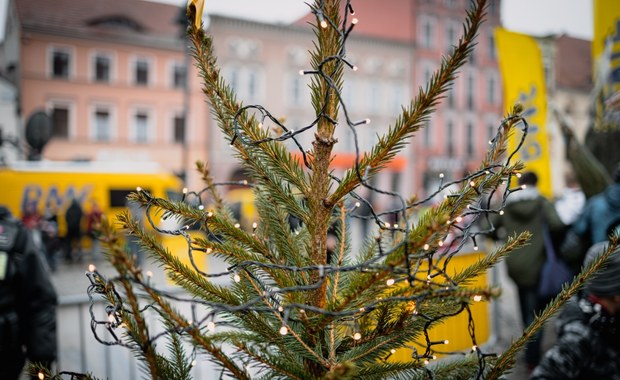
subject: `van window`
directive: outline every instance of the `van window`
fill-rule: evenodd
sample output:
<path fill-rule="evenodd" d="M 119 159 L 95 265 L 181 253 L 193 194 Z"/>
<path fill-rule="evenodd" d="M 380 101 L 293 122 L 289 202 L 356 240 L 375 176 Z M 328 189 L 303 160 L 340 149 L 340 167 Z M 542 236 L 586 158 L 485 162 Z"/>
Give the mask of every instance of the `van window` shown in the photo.
<path fill-rule="evenodd" d="M 111 189 L 109 192 L 109 203 L 111 208 L 117 207 L 126 207 L 127 200 L 127 196 L 131 193 L 136 191 L 136 189 Z M 148 189 L 144 189 L 145 191 L 150 192 Z"/>

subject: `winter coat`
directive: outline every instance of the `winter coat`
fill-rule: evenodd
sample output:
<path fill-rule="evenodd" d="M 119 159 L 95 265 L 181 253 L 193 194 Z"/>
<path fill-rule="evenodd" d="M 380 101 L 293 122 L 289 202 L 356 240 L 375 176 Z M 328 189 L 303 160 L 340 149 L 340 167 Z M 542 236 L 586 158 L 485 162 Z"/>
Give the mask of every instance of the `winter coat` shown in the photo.
<path fill-rule="evenodd" d="M 48 364 L 55 360 L 57 355 L 56 336 L 56 314 L 57 296 L 40 252 L 37 252 L 30 233 L 20 222 L 12 218 L 6 208 L 0 207 L 0 266 L 0 371 L 6 379 L 17 379 L 26 357 L 31 361 Z"/>
<path fill-rule="evenodd" d="M 66 211 L 65 217 L 67 225 L 67 236 L 77 237 L 81 235 L 81 223 L 83 216 L 83 211 L 81 207 L 77 201 L 74 199 Z"/>
<path fill-rule="evenodd" d="M 566 303 L 556 322 L 558 338 L 554 346 L 546 352 L 543 358 L 532 374 L 531 379 L 537 380 L 548 379 L 556 379 L 560 380 L 571 379 L 597 379 L 620 380 L 620 321 L 616 318 L 609 316 L 600 305 L 586 298 L 573 298 Z"/>
<path fill-rule="evenodd" d="M 594 196 L 588 200 L 580 217 L 574 223 L 572 227 L 573 231 L 579 236 L 588 240 L 590 244 L 606 241 L 608 238 L 608 229 L 615 224 L 620 223 L 620 183 L 614 183 L 606 188 L 602 193 Z"/>
<path fill-rule="evenodd" d="M 494 215 L 492 220 L 496 229 L 505 231 L 507 236 L 514 236 L 526 231 L 532 232 L 532 237 L 526 245 L 509 253 L 506 259 L 508 274 L 519 287 L 537 287 L 541 270 L 546 258 L 543 232 L 543 219 L 545 220 L 551 233 L 557 233 L 564 230 L 565 226 L 559 218 L 552 203 L 542 196 L 536 188 L 527 188 L 510 195 L 506 204 L 503 215 Z"/>

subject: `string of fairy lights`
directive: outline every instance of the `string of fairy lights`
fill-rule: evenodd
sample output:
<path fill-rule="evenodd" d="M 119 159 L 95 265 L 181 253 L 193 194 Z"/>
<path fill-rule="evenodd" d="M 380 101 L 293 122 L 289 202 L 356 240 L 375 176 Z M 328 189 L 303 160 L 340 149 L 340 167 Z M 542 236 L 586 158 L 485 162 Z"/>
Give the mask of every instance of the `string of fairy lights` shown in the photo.
<path fill-rule="evenodd" d="M 448 344 L 448 340 L 432 340 L 428 332 L 438 320 L 463 313 L 467 313 L 468 329 L 473 351 L 478 355 L 480 375 L 484 371 L 488 355 L 478 345 L 470 303 L 487 299 L 491 296 L 482 289 L 475 295 L 457 285 L 447 272 L 448 262 L 470 242 L 478 250 L 477 237 L 488 233 L 494 228 L 480 229 L 479 219 L 495 213 L 500 215 L 510 194 L 522 188 L 510 188 L 511 178 L 518 173 L 507 172 L 501 188 L 488 189 L 491 177 L 502 172 L 513 163 L 515 154 L 522 146 L 528 131 L 528 123 L 521 117 L 510 117 L 502 121 L 496 137 L 489 142 L 489 152 L 498 151 L 507 125 L 518 125 L 521 137 L 516 147 L 498 162 L 450 182 L 441 173 L 437 189 L 421 200 L 409 201 L 396 191 L 386 190 L 370 183 L 372 168 L 362 167 L 358 128 L 370 123 L 370 119 L 352 120 L 334 76 L 339 68 L 358 69 L 345 58 L 347 41 L 357 22 L 351 0 L 347 0 L 342 22 L 338 24 L 325 15 L 322 6 L 309 6 L 316 17 L 320 28 L 331 28 L 338 33 L 343 46 L 336 55 L 326 57 L 312 70 L 300 69 L 300 75 L 313 76 L 327 84 L 321 109 L 310 123 L 296 130 L 288 127 L 261 105 L 248 105 L 239 108 L 230 124 L 232 130 L 231 147 L 260 148 L 261 144 L 292 142 L 301 156 L 301 161 L 308 172 L 313 170 L 312 161 L 298 136 L 315 131 L 320 121 L 327 121 L 337 128 L 347 128 L 351 131 L 355 150 L 354 173 L 365 192 L 394 198 L 398 207 L 381 211 L 375 209 L 368 196 L 361 196 L 359 191 L 349 192 L 347 204 L 335 206 L 334 215 L 340 213 L 354 219 L 371 220 L 377 227 L 374 238 L 376 254 L 364 261 L 348 264 L 329 262 L 325 265 L 294 265 L 267 260 L 245 260 L 233 263 L 222 272 L 206 272 L 201 270 L 195 254 L 212 255 L 225 244 L 232 243 L 227 232 L 233 230 L 248 240 L 243 249 L 270 250 L 270 237 L 261 234 L 260 219 L 253 222 L 251 231 L 243 231 L 239 222 L 211 210 L 208 197 L 212 187 L 196 191 L 184 190 L 180 203 L 191 205 L 193 218 L 181 217 L 165 207 L 175 202 L 160 200 L 141 188 L 137 190 L 149 226 L 160 235 L 182 236 L 186 242 L 188 258 L 193 269 L 205 279 L 229 278 L 232 285 L 247 281 L 257 284 L 253 297 L 235 305 L 182 296 L 178 291 L 162 290 L 152 284 L 150 272 L 145 276 L 121 276 L 106 278 L 92 265 L 87 273 L 90 283 L 88 294 L 91 300 L 91 329 L 97 341 L 106 345 L 118 345 L 136 349 L 135 345 L 118 333 L 126 328 L 122 315 L 132 312 L 126 305 L 125 295 L 114 285 L 127 280 L 141 291 L 142 298 L 155 296 L 168 301 L 191 305 L 192 314 L 185 324 L 168 327 L 149 337 L 151 343 L 170 334 L 182 334 L 197 330 L 206 335 L 220 328 L 235 328 L 236 324 L 220 316 L 241 315 L 250 311 L 280 322 L 278 330 L 282 336 L 292 333 L 292 325 L 303 322 L 308 314 L 324 315 L 350 327 L 352 341 L 361 341 L 364 337 L 359 322 L 385 304 L 399 304 L 411 310 L 412 317 L 424 321 L 423 335 L 425 344 L 421 349 L 411 346 L 412 358 L 429 364 L 442 351 L 437 347 Z M 411 295 L 387 295 L 361 305 L 337 310 L 296 302 L 289 302 L 293 295 L 317 289 L 334 276 L 352 272 L 381 276 L 384 289 L 407 285 L 418 290 Z M 454 198 L 454 216 L 446 222 L 449 234 L 438 240 L 419 242 L 410 239 L 415 226 L 414 214 L 438 196 L 450 190 L 446 198 Z M 244 115 L 251 112 L 257 117 L 259 129 L 274 123 L 283 133 L 255 140 L 244 133 Z M 286 272 L 307 279 L 315 273 L 318 280 L 292 286 L 269 284 L 263 277 L 276 272 Z M 454 311 L 438 316 L 426 313 L 418 306 L 431 299 L 453 299 L 457 307 Z M 190 232 L 190 225 L 199 224 L 212 244 L 207 248 L 197 242 Z M 336 95 L 344 120 L 334 120 L 327 112 L 329 97 Z M 153 214 L 177 219 L 182 222 L 180 227 L 163 228 Z M 246 180 L 214 183 L 213 187 L 236 186 L 253 187 L 258 186 Z M 403 251 L 404 265 L 396 266 L 386 261 L 387 257 Z M 468 203 L 466 211 L 458 213 L 457 205 L 469 198 L 473 189 L 477 200 Z M 290 231 L 298 239 L 306 238 L 304 225 L 300 225 Z M 158 309 L 157 301 L 144 302 L 141 312 Z M 105 318 L 101 318 L 97 307 L 102 295 L 105 300 Z M 343 179 L 332 173 L 329 177 L 336 185 Z M 364 205 L 370 212 L 361 216 L 359 209 Z M 383 360 L 388 359 L 397 350 L 391 349 Z M 395 222 L 386 218 L 398 214 Z M 432 375 L 432 368 L 427 366 L 423 368 Z M 197 356 L 194 348 L 192 358 Z"/>

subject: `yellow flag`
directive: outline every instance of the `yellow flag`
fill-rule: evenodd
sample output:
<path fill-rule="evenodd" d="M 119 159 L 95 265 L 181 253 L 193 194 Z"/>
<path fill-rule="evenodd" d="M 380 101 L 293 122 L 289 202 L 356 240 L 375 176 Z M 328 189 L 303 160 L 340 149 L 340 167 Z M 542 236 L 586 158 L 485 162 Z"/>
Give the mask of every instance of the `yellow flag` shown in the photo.
<path fill-rule="evenodd" d="M 620 32 L 618 24 L 620 21 L 620 1 L 616 0 L 593 0 L 593 23 L 594 29 L 592 45 L 592 61 L 594 65 L 597 62 L 604 50 L 607 39 L 609 38 L 613 39 L 615 35 L 618 36 Z"/>
<path fill-rule="evenodd" d="M 201 25 L 203 12 L 204 4 L 204 0 L 188 0 L 187 8 L 188 7 L 194 7 L 195 11 L 195 16 L 193 21 L 195 29 L 199 29 Z"/>
<path fill-rule="evenodd" d="M 498 28 L 495 32 L 500 70 L 503 80 L 505 106 L 507 111 L 511 109 L 515 103 L 520 103 L 524 108 L 524 115 L 529 125 L 528 134 L 525 141 L 516 157 L 525 164 L 526 170 L 535 172 L 539 178 L 538 187 L 543 196 L 552 197 L 552 185 L 550 165 L 549 140 L 546 129 L 547 117 L 547 102 L 542 55 L 538 44 L 533 37 Z M 514 150 L 522 138 L 522 133 L 514 133 L 509 142 L 509 150 Z"/>

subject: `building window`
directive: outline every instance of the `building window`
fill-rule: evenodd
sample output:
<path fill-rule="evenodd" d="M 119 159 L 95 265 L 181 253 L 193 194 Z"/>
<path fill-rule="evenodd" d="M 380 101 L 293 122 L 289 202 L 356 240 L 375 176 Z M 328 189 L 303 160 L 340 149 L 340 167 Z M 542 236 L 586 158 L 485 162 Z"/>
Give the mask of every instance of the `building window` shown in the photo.
<path fill-rule="evenodd" d="M 420 24 L 421 28 L 420 35 L 420 40 L 419 42 L 423 48 L 431 49 L 434 45 L 435 32 L 434 29 L 434 22 L 432 18 L 428 17 L 423 17 Z"/>
<path fill-rule="evenodd" d="M 456 106 L 456 89 L 454 88 L 454 84 L 448 89 L 447 94 L 447 103 L 448 107 L 453 108 Z"/>
<path fill-rule="evenodd" d="M 382 98 L 381 95 L 381 87 L 379 81 L 375 80 L 370 80 L 367 87 L 368 91 L 368 110 L 373 113 L 379 113 L 381 110 L 381 105 L 380 103 Z"/>
<path fill-rule="evenodd" d="M 451 157 L 453 156 L 455 152 L 454 145 L 454 126 L 452 122 L 453 121 L 448 120 L 446 126 L 446 145 L 447 155 Z"/>
<path fill-rule="evenodd" d="M 138 59 L 135 61 L 134 72 L 134 83 L 137 85 L 146 86 L 149 82 L 149 62 L 145 59 Z"/>
<path fill-rule="evenodd" d="M 424 122 L 424 131 L 423 136 L 424 144 L 427 149 L 431 148 L 433 144 L 433 139 L 431 122 L 432 121 L 428 120 Z"/>
<path fill-rule="evenodd" d="M 94 120 L 94 139 L 97 141 L 101 141 L 105 142 L 111 140 L 111 115 L 110 110 L 104 107 L 98 107 L 95 109 Z"/>
<path fill-rule="evenodd" d="M 448 24 L 446 28 L 446 50 L 448 54 L 452 53 L 454 49 L 454 45 L 456 44 L 456 31 L 455 26 L 452 22 L 448 22 Z"/>
<path fill-rule="evenodd" d="M 51 113 L 52 125 L 52 137 L 67 139 L 69 136 L 69 119 L 70 111 L 68 106 L 56 105 L 52 109 Z"/>
<path fill-rule="evenodd" d="M 495 137 L 498 130 L 496 126 L 492 123 L 489 123 L 487 126 L 487 139 L 490 144 Z"/>
<path fill-rule="evenodd" d="M 250 69 L 248 73 L 247 94 L 247 99 L 251 101 L 257 100 L 258 94 L 258 74 L 255 70 L 251 69 Z"/>
<path fill-rule="evenodd" d="M 488 46 L 488 55 L 491 60 L 496 60 L 497 58 L 496 48 L 494 34 L 493 30 L 489 30 L 488 33 L 488 42 L 487 40 Z"/>
<path fill-rule="evenodd" d="M 109 83 L 111 79 L 111 60 L 109 56 L 97 54 L 94 58 L 94 79 L 96 82 Z"/>
<path fill-rule="evenodd" d="M 148 112 L 143 110 L 139 110 L 141 111 L 137 111 L 134 117 L 134 141 L 137 143 L 147 143 L 149 140 L 149 117 Z"/>
<path fill-rule="evenodd" d="M 298 106 L 302 104 L 303 94 L 304 89 L 302 76 L 295 74 L 291 74 L 289 84 L 289 95 L 288 97 L 290 105 L 294 106 Z"/>
<path fill-rule="evenodd" d="M 469 158 L 473 157 L 473 156 L 475 152 L 474 129 L 474 125 L 470 122 L 469 124 L 468 122 L 466 129 L 466 133 L 467 137 L 466 138 L 466 149 L 467 155 Z"/>
<path fill-rule="evenodd" d="M 173 88 L 178 89 L 184 89 L 186 85 L 187 76 L 186 69 L 185 65 L 180 62 L 175 62 L 172 67 L 172 84 Z"/>
<path fill-rule="evenodd" d="M 173 135 L 174 143 L 184 143 L 185 141 L 185 116 L 182 114 L 178 114 L 174 116 L 173 123 Z"/>
<path fill-rule="evenodd" d="M 487 78 L 487 100 L 488 104 L 495 105 L 497 102 L 496 80 L 494 75 L 490 74 Z"/>
<path fill-rule="evenodd" d="M 466 99 L 468 111 L 469 110 L 473 110 L 475 105 L 475 82 L 473 74 L 469 74 L 467 77 L 467 101 Z"/>
<path fill-rule="evenodd" d="M 70 75 L 71 65 L 71 54 L 68 50 L 64 49 L 55 49 L 52 51 L 51 64 L 51 74 L 53 78 L 64 79 L 68 79 Z"/>

